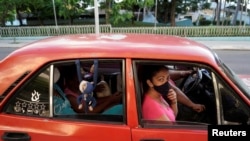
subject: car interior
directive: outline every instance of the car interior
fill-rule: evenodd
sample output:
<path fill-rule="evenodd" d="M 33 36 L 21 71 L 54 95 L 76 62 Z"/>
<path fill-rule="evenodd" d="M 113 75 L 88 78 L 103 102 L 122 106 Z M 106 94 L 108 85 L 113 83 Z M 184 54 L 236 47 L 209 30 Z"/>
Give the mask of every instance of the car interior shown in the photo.
<path fill-rule="evenodd" d="M 91 69 L 94 63 L 95 59 L 84 59 L 80 60 L 80 68 L 79 70 L 76 64 L 76 60 L 59 61 L 46 65 L 33 75 L 28 81 L 24 83 L 22 87 L 16 91 L 4 108 L 4 112 L 11 114 L 15 114 L 27 116 L 46 117 L 52 117 L 60 119 L 73 120 L 79 120 L 102 121 L 124 123 L 126 120 L 126 110 L 125 101 L 126 97 L 125 84 L 125 63 L 123 59 L 98 59 L 98 72 L 96 77 L 91 73 Z M 180 103 L 178 103 L 178 114 L 176 118 L 176 124 L 221 124 L 225 125 L 232 124 L 245 124 L 250 125 L 250 113 L 249 108 L 231 87 L 213 69 L 203 64 L 184 62 L 171 61 L 134 60 L 133 63 L 133 68 L 136 92 L 139 120 L 143 126 L 156 125 L 157 122 L 153 121 L 145 121 L 142 116 L 141 111 L 141 107 L 143 100 L 143 86 L 141 81 L 143 66 L 148 64 L 163 65 L 167 66 L 171 70 L 192 70 L 193 73 L 182 78 L 174 81 L 177 87 L 184 92 L 189 99 L 195 103 L 202 104 L 207 108 L 202 112 L 199 113 Z M 118 102 L 117 101 L 111 106 L 109 106 L 95 113 L 87 112 L 78 113 L 74 110 L 75 114 L 64 113 L 59 115 L 56 111 L 56 98 L 54 98 L 53 108 L 53 114 L 50 113 L 51 105 L 50 100 L 52 96 L 61 91 L 64 92 L 66 80 L 66 78 L 74 79 L 69 73 L 74 67 L 73 72 L 78 77 L 80 73 L 81 78 L 89 82 L 93 82 L 94 78 L 97 78 L 95 85 L 99 90 L 93 90 L 90 96 L 100 104 L 108 101 L 104 101 L 100 102 L 99 100 L 105 97 L 114 96 L 118 93 L 122 95 Z M 65 101 L 66 98 L 62 96 L 58 102 L 62 104 L 57 106 L 61 109 L 66 105 L 71 105 Z M 51 94 L 50 87 L 56 86 L 51 83 L 51 74 L 53 74 L 54 83 L 58 86 Z M 79 92 L 79 77 L 76 78 L 76 88 Z M 17 81 L 21 81 L 19 77 Z"/>
<path fill-rule="evenodd" d="M 250 124 L 250 114 L 247 106 L 243 104 L 242 100 L 236 95 L 234 91 L 225 84 L 220 77 L 218 77 L 214 71 L 210 68 L 204 65 L 191 64 L 185 63 L 179 64 L 175 63 L 163 62 L 157 61 L 159 62 L 150 61 L 148 62 L 139 60 L 134 63 L 134 67 L 138 68 L 135 73 L 138 79 L 136 83 L 138 87 L 137 92 L 141 94 L 137 97 L 142 99 L 138 103 L 143 103 L 143 95 L 144 93 L 142 84 L 141 79 L 142 76 L 136 74 L 142 74 L 143 66 L 149 64 L 162 65 L 162 64 L 169 68 L 170 71 L 188 70 L 192 70 L 193 73 L 187 76 L 180 79 L 174 81 L 177 87 L 184 92 L 184 93 L 189 99 L 195 103 L 205 105 L 205 110 L 199 113 L 195 111 L 181 103 L 178 103 L 178 114 L 176 118 L 176 123 L 183 124 L 212 124 L 237 124 Z M 155 121 L 145 121 L 142 116 L 142 121 L 146 126 L 150 123 L 155 123 Z M 159 124 L 163 124 L 160 121 Z"/>
<path fill-rule="evenodd" d="M 63 115 L 61 114 L 57 116 L 61 118 L 66 117 L 68 118 L 73 116 L 74 118 L 87 119 L 105 120 L 112 121 L 123 121 L 123 112 L 125 112 L 123 107 L 124 91 L 122 80 L 122 64 L 121 60 L 98 60 L 98 73 L 96 77 L 97 79 L 95 83 L 94 81 L 94 80 L 95 75 L 92 71 L 91 73 L 91 67 L 93 67 L 93 60 L 87 60 L 82 61 L 81 59 L 80 63 L 81 67 L 80 66 L 80 71 L 83 79 L 82 80 L 90 82 L 95 84 L 95 88 L 92 92 L 92 96 L 97 102 L 97 104 L 103 104 L 99 101 L 106 102 L 102 100 L 102 99 L 118 93 L 122 94 L 122 98 L 119 103 L 114 103 L 116 104 L 112 106 L 97 113 L 86 112 L 84 113 L 79 113 L 72 115 Z M 79 70 L 78 71 L 75 62 L 60 63 L 55 65 L 56 68 L 58 68 L 61 74 L 59 81 L 56 83 L 63 89 L 64 89 L 64 85 L 66 80 L 68 79 L 64 79 L 72 72 L 67 71 L 72 68 L 72 67 L 77 69 L 74 69 L 74 73 L 77 74 Z"/>

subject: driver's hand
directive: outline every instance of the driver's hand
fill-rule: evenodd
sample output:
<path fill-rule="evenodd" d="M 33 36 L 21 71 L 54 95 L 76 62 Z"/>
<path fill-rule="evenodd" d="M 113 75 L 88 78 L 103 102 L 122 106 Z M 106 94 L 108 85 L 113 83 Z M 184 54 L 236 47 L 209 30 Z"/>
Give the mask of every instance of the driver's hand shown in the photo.
<path fill-rule="evenodd" d="M 193 106 L 191 107 L 194 111 L 199 112 L 201 112 L 205 110 L 205 106 L 201 104 L 193 104 Z"/>

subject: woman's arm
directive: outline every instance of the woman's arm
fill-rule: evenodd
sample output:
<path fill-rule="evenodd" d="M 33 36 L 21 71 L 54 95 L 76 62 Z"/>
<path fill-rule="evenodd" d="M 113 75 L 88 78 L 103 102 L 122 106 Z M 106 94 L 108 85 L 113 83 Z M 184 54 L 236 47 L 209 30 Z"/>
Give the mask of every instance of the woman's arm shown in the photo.
<path fill-rule="evenodd" d="M 172 84 L 170 84 L 173 89 L 175 90 L 177 97 L 178 102 L 179 102 L 184 105 L 196 111 L 197 112 L 201 112 L 205 110 L 205 106 L 201 104 L 197 104 L 190 100 L 180 89 Z"/>

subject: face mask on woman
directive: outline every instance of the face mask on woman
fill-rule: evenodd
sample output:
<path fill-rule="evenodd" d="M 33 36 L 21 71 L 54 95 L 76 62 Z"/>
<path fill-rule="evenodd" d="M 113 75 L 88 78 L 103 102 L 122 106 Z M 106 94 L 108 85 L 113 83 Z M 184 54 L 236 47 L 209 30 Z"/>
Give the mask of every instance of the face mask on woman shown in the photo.
<path fill-rule="evenodd" d="M 169 88 L 169 83 L 167 80 L 167 82 L 159 86 L 154 86 L 154 89 L 158 92 L 163 96 L 166 96 L 168 94 Z"/>

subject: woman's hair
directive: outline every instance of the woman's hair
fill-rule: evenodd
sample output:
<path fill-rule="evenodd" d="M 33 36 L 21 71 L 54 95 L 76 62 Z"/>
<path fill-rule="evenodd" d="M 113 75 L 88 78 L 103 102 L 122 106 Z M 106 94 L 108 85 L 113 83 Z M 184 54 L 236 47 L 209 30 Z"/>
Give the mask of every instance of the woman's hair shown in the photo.
<path fill-rule="evenodd" d="M 146 81 L 149 80 L 153 81 L 152 80 L 153 76 L 155 76 L 159 71 L 164 70 L 168 71 L 169 70 L 166 66 L 162 65 L 146 65 L 142 66 L 141 80 L 143 85 L 143 89 L 145 93 L 149 88 Z"/>

